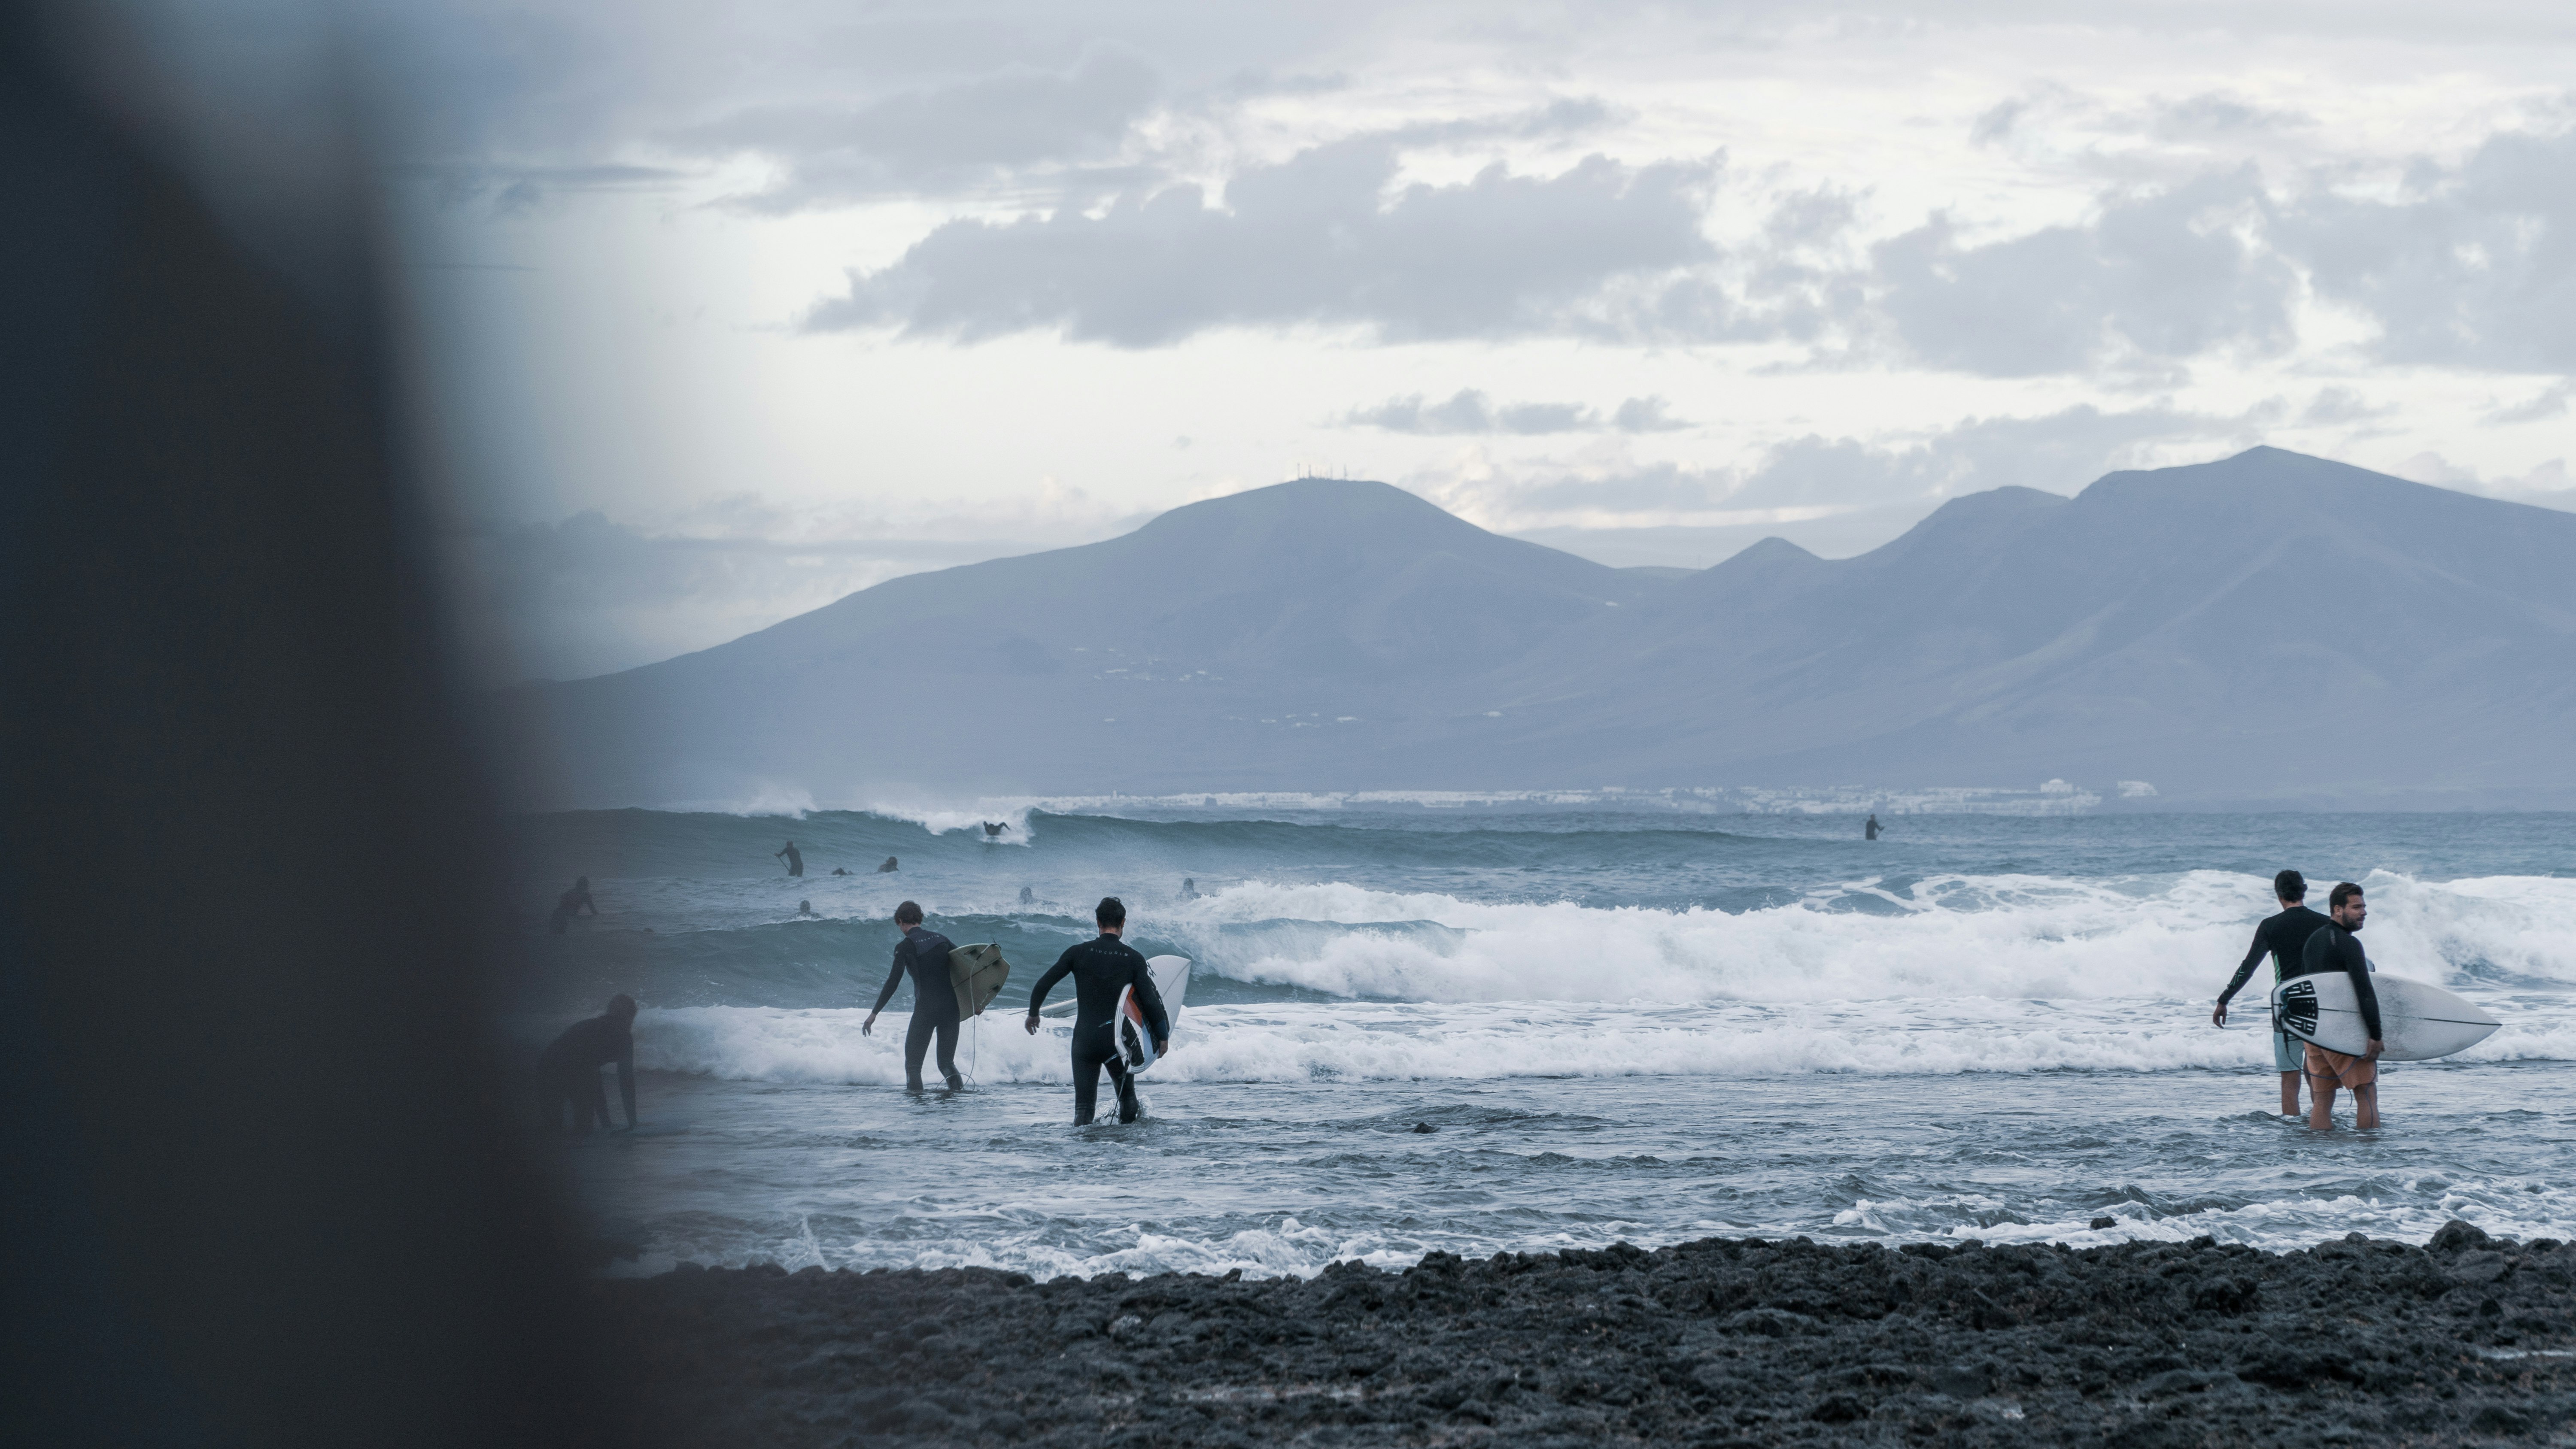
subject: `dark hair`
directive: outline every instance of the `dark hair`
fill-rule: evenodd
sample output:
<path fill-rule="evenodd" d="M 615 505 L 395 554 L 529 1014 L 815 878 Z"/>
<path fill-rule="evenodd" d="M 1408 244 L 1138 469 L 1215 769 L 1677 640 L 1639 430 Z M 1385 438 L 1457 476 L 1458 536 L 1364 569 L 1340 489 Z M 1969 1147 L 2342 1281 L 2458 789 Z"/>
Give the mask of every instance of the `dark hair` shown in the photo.
<path fill-rule="evenodd" d="M 2303 900 L 2306 892 L 2306 882 L 2299 871 L 2285 869 L 2278 873 L 2274 879 L 2275 894 L 2278 899 L 2293 902 Z"/>
<path fill-rule="evenodd" d="M 622 993 L 612 997 L 607 1004 L 607 1015 L 631 1018 L 637 1014 L 637 1004 L 631 996 Z"/>
<path fill-rule="evenodd" d="M 897 924 L 908 927 L 918 925 L 923 921 L 924 917 L 922 910 L 914 901 L 906 900 L 899 904 L 894 913 L 894 919 Z"/>
<path fill-rule="evenodd" d="M 1126 917 L 1126 910 L 1122 901 L 1112 895 L 1101 899 L 1095 911 L 1095 916 L 1099 925 L 1104 928 L 1115 926 L 1123 927 Z"/>
<path fill-rule="evenodd" d="M 2340 909 L 2350 898 L 2363 895 L 2364 891 L 2360 885 L 2350 882 L 2342 882 L 2333 887 L 2329 896 L 2330 909 Z"/>

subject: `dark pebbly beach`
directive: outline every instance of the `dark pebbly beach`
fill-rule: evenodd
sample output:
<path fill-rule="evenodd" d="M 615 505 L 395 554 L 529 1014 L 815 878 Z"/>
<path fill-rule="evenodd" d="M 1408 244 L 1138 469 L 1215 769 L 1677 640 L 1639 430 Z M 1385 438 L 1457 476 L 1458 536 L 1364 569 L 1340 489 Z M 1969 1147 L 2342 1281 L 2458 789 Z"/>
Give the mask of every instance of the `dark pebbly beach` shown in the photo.
<path fill-rule="evenodd" d="M 782 1446 L 877 1444 L 1184 1445 L 1892 1444 L 2176 1446 L 2560 1442 L 2576 1425 L 2576 1247 L 2494 1238 L 2456 1221 L 2422 1245 L 2353 1237 L 2279 1255 L 2203 1239 L 2094 1248 L 1834 1245 L 1744 1238 L 1471 1260 L 1436 1252 L 1402 1272 L 1339 1263 L 1313 1279 L 1110 1275 L 1048 1281 L 984 1269 L 851 1272 L 683 1269 L 654 1278 L 598 1281 L 639 1442 Z"/>

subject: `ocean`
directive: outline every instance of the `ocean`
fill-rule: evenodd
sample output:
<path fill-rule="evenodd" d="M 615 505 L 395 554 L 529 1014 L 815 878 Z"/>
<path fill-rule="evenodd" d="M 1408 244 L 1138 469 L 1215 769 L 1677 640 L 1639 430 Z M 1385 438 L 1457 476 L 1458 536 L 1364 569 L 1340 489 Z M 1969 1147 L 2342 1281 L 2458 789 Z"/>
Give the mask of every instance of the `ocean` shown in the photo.
<path fill-rule="evenodd" d="M 2506 1235 L 2576 1238 L 2565 1152 L 2576 1126 L 2576 817 L 2565 815 L 2193 815 L 2013 804 L 2027 813 L 1894 813 L 1875 843 L 1840 799 L 1745 810 L 1693 792 L 1103 798 L 777 813 L 636 810 L 538 815 L 518 822 L 530 971 L 509 1025 L 526 1050 L 620 990 L 636 996 L 641 1131 L 566 1146 L 564 1160 L 597 1233 L 633 1253 L 610 1271 L 656 1273 L 680 1263 L 1014 1268 L 1041 1277 L 1127 1270 L 1311 1274 L 1340 1259 L 1400 1267 L 1434 1248 L 1469 1255 L 1732 1236 L 2011 1242 L 2200 1237 L 2283 1249 L 2355 1232 L 2419 1240 L 2454 1216 Z M 2461 1057 L 2385 1069 L 2382 1129 L 2317 1136 L 2278 1119 L 2259 969 L 2223 1031 L 2207 1020 L 2282 867 L 2368 889 L 2367 948 L 2380 971 L 2445 984 L 2494 1010 L 2506 1026 Z M 1195 963 L 1171 1055 L 1147 1074 L 1145 1122 L 1072 1128 L 1063 1020 L 1021 1030 L 1029 983 L 1089 926 L 1101 894 L 1125 899 L 1133 945 Z M 900 1092 L 907 986 L 869 1037 L 859 1026 L 886 975 L 903 898 L 957 943 L 995 941 L 1014 965 L 1010 985 L 959 1046 L 969 1090 L 917 1099 Z M 575 875 L 589 875 L 601 914 L 551 935 L 545 911 Z M 791 880 L 771 854 L 793 839 L 807 874 Z"/>

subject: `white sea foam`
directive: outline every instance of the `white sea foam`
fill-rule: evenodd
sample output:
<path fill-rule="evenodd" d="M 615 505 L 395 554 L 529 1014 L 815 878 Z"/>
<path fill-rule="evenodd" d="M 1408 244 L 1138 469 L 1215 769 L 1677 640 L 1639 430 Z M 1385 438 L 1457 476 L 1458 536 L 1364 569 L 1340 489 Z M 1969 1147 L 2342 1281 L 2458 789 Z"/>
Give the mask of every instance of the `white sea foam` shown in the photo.
<path fill-rule="evenodd" d="M 2145 1000 L 2010 1001 L 1970 998 L 1939 1002 L 1840 1001 L 1782 1006 L 1610 1007 L 1541 1003 L 1492 1004 L 1286 1003 L 1190 1007 L 1155 1081 L 1451 1080 L 1607 1076 L 1959 1075 L 1964 1073 L 2266 1068 L 2271 1050 L 2258 1013 L 2230 1031 L 2212 1030 L 2201 1001 Z M 708 1007 L 646 1011 L 637 1026 L 638 1064 L 649 1069 L 785 1083 L 901 1083 L 903 1016 L 888 1016 L 873 1037 L 859 1034 L 860 1010 Z M 958 1060 L 980 1082 L 1064 1083 L 1069 1075 L 1064 1028 L 1052 1024 L 1031 1038 L 1008 1016 L 970 1023 Z M 2524 1002 L 2516 1023 L 2465 1055 L 2489 1060 L 2576 1059 L 2576 1012 L 2561 1003 Z"/>
<path fill-rule="evenodd" d="M 1863 998 L 2212 998 L 2248 944 L 2262 885 L 2222 872 L 2198 871 L 2149 882 L 2088 882 L 2036 876 L 1931 876 L 1900 891 L 1862 880 L 1800 902 L 1733 914 L 1711 909 L 1591 908 L 1569 903 L 1471 902 L 1436 893 L 1388 893 L 1345 884 L 1242 883 L 1185 905 L 1139 913 L 1142 932 L 1181 942 L 1204 967 L 1240 981 L 1297 986 L 1346 996 L 1421 1001 L 1822 1001 Z M 2576 939 L 2555 926 L 2576 911 L 2576 880 L 2524 876 L 2436 884 L 2378 871 L 2365 880 L 2374 909 L 2364 938 L 2380 970 L 2462 988 L 2498 970 L 2525 978 L 2576 983 Z M 2257 1010 L 2271 973 L 2265 966 L 2247 990 Z M 1877 912 L 1850 909 L 1855 894 L 1881 903 Z M 1298 929 L 1304 921 L 1357 929 Z"/>
<path fill-rule="evenodd" d="M 811 792 L 800 786 L 761 782 L 745 796 L 722 799 L 659 803 L 644 807 L 676 814 L 717 814 L 750 817 L 783 817 L 801 819 L 819 809 Z"/>
<path fill-rule="evenodd" d="M 932 836 L 962 830 L 981 836 L 984 823 L 1007 824 L 1008 829 L 991 843 L 1018 846 L 1029 845 L 1032 833 L 1029 817 L 1036 806 L 1032 801 L 988 798 L 965 804 L 876 801 L 863 807 L 868 814 L 920 824 Z"/>

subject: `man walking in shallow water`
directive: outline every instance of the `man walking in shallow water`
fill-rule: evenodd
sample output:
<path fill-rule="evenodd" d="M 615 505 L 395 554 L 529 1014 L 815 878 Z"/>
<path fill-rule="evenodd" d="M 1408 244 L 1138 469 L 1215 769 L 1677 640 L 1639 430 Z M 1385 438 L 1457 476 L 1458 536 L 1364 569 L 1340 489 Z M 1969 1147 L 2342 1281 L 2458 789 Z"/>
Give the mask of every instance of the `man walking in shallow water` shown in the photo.
<path fill-rule="evenodd" d="M 2299 871 L 2285 869 L 2274 877 L 2275 895 L 2282 909 L 2257 925 L 2251 946 L 2226 988 L 2220 993 L 2211 1017 L 2215 1026 L 2226 1026 L 2228 1002 L 2247 984 L 2259 962 L 2268 954 L 2274 962 L 2276 983 L 2302 973 L 2307 937 L 2328 923 L 2328 918 L 2304 906 L 2305 882 Z M 2304 1044 L 2280 1029 L 2276 1022 L 2271 1033 L 2275 1066 L 2280 1078 L 2281 1113 L 2285 1118 L 2299 1115 L 2299 1084 L 2304 1062 Z"/>
<path fill-rule="evenodd" d="M 1118 897 L 1104 897 L 1094 912 L 1100 935 L 1095 940 L 1070 947 L 1033 986 L 1025 1026 L 1032 1036 L 1040 1029 L 1040 1009 L 1052 987 L 1069 973 L 1074 979 L 1078 1000 L 1070 1046 L 1077 1127 L 1094 1120 L 1099 1073 L 1106 1068 L 1118 1100 L 1118 1121 L 1134 1122 L 1140 1111 L 1133 1078 L 1122 1057 L 1116 1037 L 1115 1013 L 1121 989 L 1132 989 L 1158 1057 L 1168 1046 L 1170 1023 L 1145 957 L 1121 941 L 1126 912 Z"/>
<path fill-rule="evenodd" d="M 2376 1089 L 2378 1059 L 2383 1051 L 2383 1026 L 2366 956 L 2354 933 L 2362 929 L 2367 911 L 2361 886 L 2344 881 L 2330 891 L 2330 924 L 2310 935 L 2303 952 L 2301 974 L 2313 975 L 2340 970 L 2351 980 L 2367 1036 L 2365 1052 L 2357 1056 L 2327 1050 L 2311 1042 L 2305 1047 L 2305 1069 L 2311 1092 L 2310 1128 L 2330 1130 L 2333 1099 L 2338 1086 L 2352 1090 L 2356 1110 L 2355 1127 L 2366 1130 L 2380 1126 Z"/>

